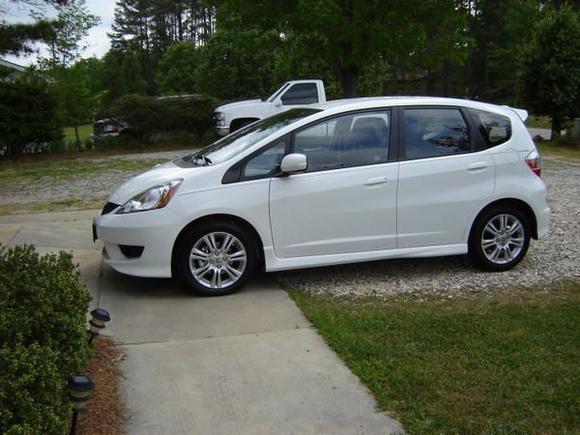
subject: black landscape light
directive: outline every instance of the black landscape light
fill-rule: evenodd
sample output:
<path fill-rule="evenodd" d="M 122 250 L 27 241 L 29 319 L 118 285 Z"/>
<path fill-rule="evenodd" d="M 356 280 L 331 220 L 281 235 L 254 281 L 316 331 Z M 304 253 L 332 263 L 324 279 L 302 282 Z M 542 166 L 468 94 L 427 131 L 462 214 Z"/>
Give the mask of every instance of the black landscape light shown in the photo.
<path fill-rule="evenodd" d="M 71 400 L 73 407 L 73 412 L 71 426 L 70 435 L 74 435 L 76 432 L 76 428 L 79 414 L 84 408 L 90 397 L 90 393 L 94 388 L 94 384 L 88 375 L 75 375 L 68 378 L 69 399 Z"/>
<path fill-rule="evenodd" d="M 94 338 L 95 337 L 100 334 L 101 330 L 105 328 L 107 322 L 111 321 L 111 317 L 108 311 L 102 308 L 97 308 L 90 312 L 92 317 L 89 322 L 90 328 L 89 344 L 91 344 Z"/>

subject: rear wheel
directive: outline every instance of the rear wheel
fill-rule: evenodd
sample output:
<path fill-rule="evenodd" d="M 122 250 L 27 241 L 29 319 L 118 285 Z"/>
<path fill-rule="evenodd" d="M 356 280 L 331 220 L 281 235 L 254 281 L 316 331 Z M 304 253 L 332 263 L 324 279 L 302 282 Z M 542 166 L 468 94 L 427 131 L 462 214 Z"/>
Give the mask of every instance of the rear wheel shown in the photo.
<path fill-rule="evenodd" d="M 516 266 L 526 254 L 530 244 L 530 226 L 528 217 L 518 209 L 510 207 L 495 207 L 481 214 L 474 225 L 469 242 L 469 252 L 476 265 L 483 270 L 494 271 L 506 271 Z"/>
<path fill-rule="evenodd" d="M 184 236 L 180 244 L 177 255 L 177 270 L 180 277 L 194 292 L 207 296 L 213 296 L 229 294 L 235 292 L 245 284 L 254 268 L 256 253 L 255 244 L 251 237 L 240 227 L 231 223 L 223 222 L 221 223 L 202 223 L 199 227 L 195 227 Z"/>

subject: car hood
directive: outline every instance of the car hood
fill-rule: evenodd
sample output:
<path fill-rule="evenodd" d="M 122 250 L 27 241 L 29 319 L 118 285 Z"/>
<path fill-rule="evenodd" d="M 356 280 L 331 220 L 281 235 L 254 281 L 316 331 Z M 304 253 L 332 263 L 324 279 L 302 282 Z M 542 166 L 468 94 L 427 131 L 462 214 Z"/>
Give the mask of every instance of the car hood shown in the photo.
<path fill-rule="evenodd" d="M 169 181 L 184 177 L 184 175 L 192 170 L 196 170 L 204 167 L 180 168 L 172 161 L 170 162 L 159 164 L 143 173 L 138 175 L 119 186 L 110 196 L 109 202 L 121 205 L 138 194 L 144 191 Z"/>
<path fill-rule="evenodd" d="M 227 104 L 220 106 L 215 109 L 216 112 L 220 112 L 228 110 L 234 108 L 238 108 L 246 106 L 254 106 L 258 103 L 260 103 L 263 101 L 260 99 L 255 99 L 251 100 L 246 100 Z"/>

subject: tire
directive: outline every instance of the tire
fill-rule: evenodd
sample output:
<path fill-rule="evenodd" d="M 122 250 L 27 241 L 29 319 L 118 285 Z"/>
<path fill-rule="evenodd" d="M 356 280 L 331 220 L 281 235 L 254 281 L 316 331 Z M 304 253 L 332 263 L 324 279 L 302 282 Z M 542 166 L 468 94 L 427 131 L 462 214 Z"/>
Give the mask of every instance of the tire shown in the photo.
<path fill-rule="evenodd" d="M 252 236 L 240 226 L 223 220 L 222 222 L 205 222 L 189 230 L 182 238 L 177 248 L 175 260 L 177 276 L 186 286 L 199 295 L 208 296 L 219 296 L 233 293 L 240 289 L 247 281 L 253 272 L 257 256 L 256 244 Z"/>
<path fill-rule="evenodd" d="M 517 208 L 506 206 L 498 206 L 485 211 L 476 219 L 470 235 L 469 246 L 469 254 L 476 266 L 482 270 L 500 272 L 509 270 L 516 266 L 525 256 L 529 247 L 531 231 L 531 227 L 528 216 Z"/>

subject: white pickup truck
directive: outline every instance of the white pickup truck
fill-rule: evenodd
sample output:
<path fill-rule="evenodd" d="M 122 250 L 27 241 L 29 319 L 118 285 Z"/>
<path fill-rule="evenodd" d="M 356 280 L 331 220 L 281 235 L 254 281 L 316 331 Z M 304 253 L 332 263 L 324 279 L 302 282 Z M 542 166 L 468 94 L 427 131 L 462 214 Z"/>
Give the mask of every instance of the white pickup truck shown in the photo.
<path fill-rule="evenodd" d="M 217 123 L 217 133 L 221 136 L 226 135 L 256 121 L 271 115 L 285 111 L 294 107 L 326 102 L 326 95 L 324 85 L 322 80 L 294 80 L 287 82 L 265 101 L 258 99 L 241 101 L 220 106 L 215 110 L 215 114 Z"/>

